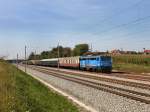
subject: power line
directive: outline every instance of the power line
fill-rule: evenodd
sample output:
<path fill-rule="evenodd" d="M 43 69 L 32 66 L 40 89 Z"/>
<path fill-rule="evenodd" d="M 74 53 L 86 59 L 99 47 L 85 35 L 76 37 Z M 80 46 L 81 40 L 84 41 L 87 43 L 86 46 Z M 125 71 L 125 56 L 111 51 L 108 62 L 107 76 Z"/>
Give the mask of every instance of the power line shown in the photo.
<path fill-rule="evenodd" d="M 120 40 L 125 41 L 127 40 L 128 41 L 130 36 L 141 33 L 148 32 L 149 32 L 149 30 L 145 31 L 146 30 L 142 31 L 139 32 L 138 30 L 138 32 L 130 33 L 120 36 L 121 37 L 119 40 L 117 37 L 117 41 L 118 40 L 122 41 Z M 111 37 L 111 38 L 100 39 L 103 41 L 112 41 L 112 39 L 110 39 L 115 37 Z M 144 41 L 150 41 L 150 39 L 146 40 Z M 124 37 L 129 37 L 127 38 L 123 38 Z M 138 40 L 135 41 L 138 42 Z M 141 41 L 141 40 L 140 39 L 140 41 Z"/>
<path fill-rule="evenodd" d="M 118 35 L 119 37 L 127 37 L 127 36 L 131 36 L 135 34 L 144 33 L 144 32 L 149 32 L 150 31 L 150 28 L 146 30 L 142 30 L 142 31 L 130 32 L 131 33 L 123 34 L 123 35 Z M 114 36 L 112 36 L 111 38 L 104 38 L 100 40 L 111 40 L 111 38 L 113 38 Z M 116 37 L 116 36 L 115 37 Z"/>
<path fill-rule="evenodd" d="M 124 13 L 122 12 L 127 12 L 128 10 L 138 6 L 139 4 L 140 6 L 142 2 L 146 0 L 141 0 L 132 5 L 126 8 L 121 10 L 117 13 L 111 15 L 104 19 L 99 22 L 102 23 L 106 21 L 110 20 L 114 17 L 118 16 L 119 15 Z M 99 25 L 98 23 L 97 25 Z"/>
<path fill-rule="evenodd" d="M 117 38 L 117 42 L 131 42 L 131 39 L 134 43 L 132 44 L 137 43 L 141 42 L 140 43 L 150 42 L 150 39 L 149 39 L 135 38 L 130 38 L 132 39 L 128 38 L 133 35 L 141 33 L 148 32 L 150 31 L 150 29 L 146 29 L 148 30 L 139 31 L 130 33 L 120 36 L 121 38 Z M 110 43 L 108 42 L 110 42 L 115 39 L 110 39 L 115 37 L 112 37 L 110 38 L 105 38 L 100 40 L 104 42 L 105 42 L 105 46 L 106 44 L 109 45 Z M 128 37 L 126 38 L 122 38 L 123 37 Z M 133 40 L 135 39 L 135 41 Z M 118 37 L 118 36 L 117 35 L 117 37 Z M 107 44 L 107 43 L 108 43 L 109 44 Z"/>
<path fill-rule="evenodd" d="M 124 26 L 128 26 L 128 25 L 137 23 L 144 20 L 148 18 L 150 18 L 150 16 L 149 16 L 142 18 L 138 18 L 135 20 L 131 21 L 127 23 L 125 23 L 118 25 L 112 27 L 100 32 L 92 33 L 93 34 L 101 34 L 112 31 L 113 30 L 124 27 Z M 139 6 L 137 5 L 141 5 L 142 2 L 146 0 L 139 0 L 138 2 L 120 11 L 118 12 L 120 13 L 116 13 L 101 21 L 102 24 L 103 22 L 110 19 L 114 16 L 118 16 L 120 14 L 124 14 L 122 13 L 130 9 Z M 97 25 L 99 25 L 98 23 Z"/>
<path fill-rule="evenodd" d="M 105 33 L 119 28 L 133 24 L 135 24 L 136 22 L 136 24 L 140 22 L 150 18 L 150 16 L 146 16 L 146 17 L 141 18 L 131 21 L 127 23 L 125 23 L 118 25 L 115 26 L 102 32 L 97 32 L 100 33 L 102 33 L 100 34 Z M 92 34 L 96 34 L 98 33 L 94 33 Z"/>

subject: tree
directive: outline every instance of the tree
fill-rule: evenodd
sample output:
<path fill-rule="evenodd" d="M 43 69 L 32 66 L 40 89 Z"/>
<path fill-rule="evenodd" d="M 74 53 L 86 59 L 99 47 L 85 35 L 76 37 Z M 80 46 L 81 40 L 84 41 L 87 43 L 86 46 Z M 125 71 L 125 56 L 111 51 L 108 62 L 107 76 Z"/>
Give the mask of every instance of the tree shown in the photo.
<path fill-rule="evenodd" d="M 49 56 L 49 51 L 43 51 L 41 54 L 41 58 L 43 59 L 47 59 Z"/>
<path fill-rule="evenodd" d="M 41 59 L 54 58 L 58 58 L 58 49 L 59 51 L 59 57 L 63 57 L 78 56 L 82 55 L 87 52 L 88 52 L 89 48 L 88 44 L 78 44 L 78 46 L 77 44 L 73 50 L 69 47 L 58 46 L 54 48 L 50 51 L 44 51 L 40 54 L 39 55 L 35 55 L 34 52 L 31 53 L 29 57 L 29 60 L 36 60 Z"/>
<path fill-rule="evenodd" d="M 30 54 L 28 59 L 31 60 L 33 60 L 35 56 L 34 52 L 30 52 L 32 53 Z"/>
<path fill-rule="evenodd" d="M 71 52 L 72 52 L 71 48 L 67 47 L 65 48 L 63 48 L 63 57 L 70 57 L 71 56 Z"/>
<path fill-rule="evenodd" d="M 71 48 L 67 47 L 63 48 L 65 47 L 59 46 L 57 47 L 52 49 L 50 53 L 50 58 L 57 58 L 58 56 L 58 49 L 59 51 L 59 57 L 67 57 L 71 56 Z"/>
<path fill-rule="evenodd" d="M 63 54 L 63 47 L 62 46 L 58 46 L 58 47 L 52 49 L 50 55 L 51 53 L 51 58 L 58 58 L 58 49 L 59 51 L 59 57 L 62 57 L 63 56 L 62 52 Z"/>
<path fill-rule="evenodd" d="M 76 45 L 73 51 L 73 55 L 76 56 L 80 56 L 87 52 L 88 52 L 89 48 L 89 45 L 87 44 L 79 44 L 77 45 Z"/>

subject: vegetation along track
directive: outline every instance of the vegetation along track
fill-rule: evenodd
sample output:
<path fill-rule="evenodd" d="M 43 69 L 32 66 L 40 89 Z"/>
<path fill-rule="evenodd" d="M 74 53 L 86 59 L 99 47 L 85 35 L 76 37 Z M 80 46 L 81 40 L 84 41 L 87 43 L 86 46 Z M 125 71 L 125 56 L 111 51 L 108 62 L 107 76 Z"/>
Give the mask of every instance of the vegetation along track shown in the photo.
<path fill-rule="evenodd" d="M 133 82 L 126 80 L 120 80 L 113 78 L 115 79 L 111 78 L 104 77 L 102 76 L 103 77 L 99 76 L 101 75 L 97 76 L 86 74 L 86 75 L 81 73 L 77 73 L 68 71 L 59 71 L 55 69 L 45 67 L 37 66 L 29 66 L 33 68 L 34 67 L 38 68 L 42 68 L 46 70 L 49 70 L 57 72 L 65 73 L 69 75 L 73 75 L 74 77 L 74 75 L 86 78 L 94 79 L 99 81 L 103 81 L 113 83 L 119 84 L 123 85 L 130 86 L 143 89 L 147 89 L 150 90 L 150 85 L 148 84 L 140 83 L 136 81 L 137 82 Z"/>
<path fill-rule="evenodd" d="M 90 81 L 86 79 L 87 80 L 77 77 L 79 78 L 75 77 L 66 75 L 64 73 L 56 72 L 44 69 L 45 68 L 36 67 L 32 67 L 32 69 L 45 73 L 46 73 L 53 76 L 63 79 L 78 83 L 86 86 L 94 88 L 100 90 L 114 94 L 128 98 L 134 100 L 139 101 L 143 103 L 150 104 L 150 94 L 143 93 L 131 90 L 121 88 L 117 87 L 111 85 L 103 84 L 96 82 Z"/>

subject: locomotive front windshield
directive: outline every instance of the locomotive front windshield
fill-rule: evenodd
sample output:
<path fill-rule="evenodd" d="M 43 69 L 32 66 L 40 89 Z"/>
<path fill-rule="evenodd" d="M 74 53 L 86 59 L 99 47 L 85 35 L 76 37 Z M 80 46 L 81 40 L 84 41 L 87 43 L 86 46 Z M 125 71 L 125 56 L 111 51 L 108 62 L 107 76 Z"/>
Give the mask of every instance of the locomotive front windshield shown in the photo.
<path fill-rule="evenodd" d="M 111 57 L 109 56 L 102 56 L 101 59 L 103 61 L 111 61 Z"/>

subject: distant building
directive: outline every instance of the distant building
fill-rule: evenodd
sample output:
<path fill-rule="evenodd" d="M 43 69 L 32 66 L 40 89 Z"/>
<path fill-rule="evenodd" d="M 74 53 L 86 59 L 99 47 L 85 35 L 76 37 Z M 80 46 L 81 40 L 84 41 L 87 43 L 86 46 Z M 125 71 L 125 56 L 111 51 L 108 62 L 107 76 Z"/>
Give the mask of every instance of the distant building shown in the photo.
<path fill-rule="evenodd" d="M 150 54 L 150 50 L 144 50 L 144 54 Z"/>
<path fill-rule="evenodd" d="M 137 54 L 137 52 L 135 51 L 125 51 L 125 54 Z"/>
<path fill-rule="evenodd" d="M 137 54 L 137 52 L 135 51 L 122 51 L 118 49 L 114 49 L 116 50 L 113 50 L 109 53 L 114 54 L 118 54 L 116 55 L 125 54 Z"/>
<path fill-rule="evenodd" d="M 118 49 L 114 49 L 116 50 L 113 50 L 109 53 L 114 54 L 122 54 L 122 52 Z"/>

